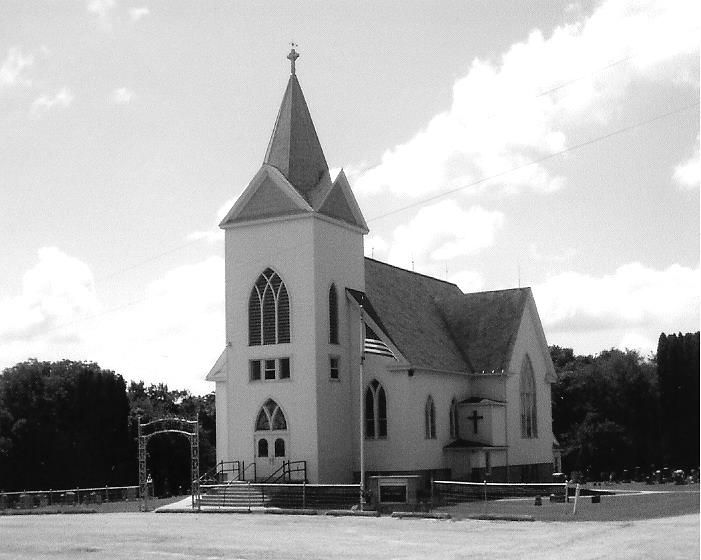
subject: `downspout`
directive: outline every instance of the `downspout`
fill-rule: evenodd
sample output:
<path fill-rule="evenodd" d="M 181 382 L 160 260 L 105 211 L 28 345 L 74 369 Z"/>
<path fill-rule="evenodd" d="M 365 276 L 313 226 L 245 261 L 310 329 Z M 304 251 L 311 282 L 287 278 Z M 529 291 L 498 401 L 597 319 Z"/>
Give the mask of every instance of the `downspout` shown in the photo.
<path fill-rule="evenodd" d="M 505 408 L 505 454 L 506 476 L 506 482 L 509 482 L 509 453 L 508 430 L 508 414 L 509 406 L 508 399 L 507 386 L 508 374 L 504 376 L 504 395 L 507 405 Z"/>

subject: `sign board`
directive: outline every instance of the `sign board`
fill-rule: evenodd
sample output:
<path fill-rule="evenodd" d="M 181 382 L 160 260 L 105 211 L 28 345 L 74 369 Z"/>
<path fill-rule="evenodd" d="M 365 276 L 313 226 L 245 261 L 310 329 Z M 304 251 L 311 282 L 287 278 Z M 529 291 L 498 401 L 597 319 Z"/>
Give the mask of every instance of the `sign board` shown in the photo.
<path fill-rule="evenodd" d="M 407 503 L 407 484 L 380 484 L 380 494 L 379 499 L 380 503 Z"/>

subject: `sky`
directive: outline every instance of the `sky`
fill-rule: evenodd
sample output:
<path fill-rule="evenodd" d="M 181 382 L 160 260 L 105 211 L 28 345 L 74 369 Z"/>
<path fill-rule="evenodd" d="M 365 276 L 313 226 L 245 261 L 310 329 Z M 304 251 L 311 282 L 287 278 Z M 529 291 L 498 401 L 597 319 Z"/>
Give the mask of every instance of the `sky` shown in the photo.
<path fill-rule="evenodd" d="M 590 355 L 615 347 L 654 353 L 660 332 L 698 331 L 701 277 L 699 266 L 699 2 L 660 0 L 582 2 L 540 1 L 317 1 L 280 3 L 166 0 L 2 1 L 0 7 L 0 370 L 28 358 L 89 360 L 131 379 L 204 393 L 214 389 L 204 378 L 224 346 L 223 232 L 216 226 L 260 167 L 289 74 L 290 41 L 298 43 L 297 73 L 333 175 L 344 168 L 370 228 L 365 244 L 366 256 L 457 283 L 465 292 L 532 286 L 548 342 Z"/>

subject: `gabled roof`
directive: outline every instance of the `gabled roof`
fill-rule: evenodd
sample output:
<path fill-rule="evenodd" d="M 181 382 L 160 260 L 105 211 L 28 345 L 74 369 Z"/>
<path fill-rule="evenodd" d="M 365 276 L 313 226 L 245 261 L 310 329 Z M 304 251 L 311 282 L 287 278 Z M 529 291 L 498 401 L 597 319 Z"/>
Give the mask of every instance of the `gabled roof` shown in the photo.
<path fill-rule="evenodd" d="M 532 296 L 529 288 L 463 294 L 455 284 L 365 258 L 365 292 L 387 334 L 412 365 L 421 368 L 461 372 L 501 371 L 507 369 L 527 299 Z"/>
<path fill-rule="evenodd" d="M 328 166 L 304 97 L 298 80 L 295 74 L 291 73 L 264 159 L 264 163 L 274 166 L 282 173 L 307 201 L 311 201 L 310 193 L 320 182 L 324 175 L 328 176 Z"/>
<path fill-rule="evenodd" d="M 454 449 L 468 449 L 472 448 L 476 449 L 483 448 L 503 448 L 504 446 L 491 445 L 486 443 L 460 439 L 457 439 L 452 442 L 444 446 L 443 449 L 449 450 Z"/>
<path fill-rule="evenodd" d="M 451 335 L 436 306 L 436 298 L 462 294 L 456 285 L 392 266 L 366 257 L 365 262 L 365 292 L 387 333 L 402 353 L 413 366 L 454 371 L 465 371 L 469 368 L 459 349 L 452 340 Z"/>
<path fill-rule="evenodd" d="M 319 197 L 317 202 L 314 203 L 314 208 L 323 214 L 356 226 L 367 232 L 369 229 L 365 221 L 361 211 L 353 194 L 351 188 L 344 171 L 342 168 L 338 175 L 323 197 Z"/>
<path fill-rule="evenodd" d="M 238 222 L 311 212 L 314 210 L 282 174 L 279 170 L 264 163 L 244 191 L 219 225 L 223 228 Z"/>
<path fill-rule="evenodd" d="M 475 372 L 486 372 L 507 370 L 526 302 L 531 295 L 530 287 L 495 291 L 481 292 L 441 298 L 437 303 L 439 310 L 461 351 L 467 355 Z"/>

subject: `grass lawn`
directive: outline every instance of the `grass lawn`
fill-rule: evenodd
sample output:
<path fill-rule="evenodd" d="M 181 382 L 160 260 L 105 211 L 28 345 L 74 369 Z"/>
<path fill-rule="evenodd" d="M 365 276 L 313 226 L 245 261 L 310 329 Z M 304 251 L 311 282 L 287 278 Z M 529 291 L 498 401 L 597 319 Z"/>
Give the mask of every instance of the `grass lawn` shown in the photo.
<path fill-rule="evenodd" d="M 578 503 L 576 516 L 572 514 L 573 503 L 550 503 L 547 497 L 542 500 L 542 506 L 534 506 L 534 498 L 465 503 L 439 509 L 458 519 L 483 513 L 511 515 L 529 515 L 540 521 L 621 521 L 650 519 L 689 514 L 698 514 L 700 510 L 699 485 L 676 486 L 671 484 L 649 486 L 642 484 L 622 484 L 601 487 L 602 490 L 608 490 L 621 493 L 614 495 L 605 495 L 601 497 L 601 503 L 595 504 L 589 499 L 581 499 Z"/>
<path fill-rule="evenodd" d="M 699 486 L 679 487 L 668 486 L 646 487 L 647 493 L 603 497 L 601 503 L 580 502 L 576 517 L 571 514 L 572 504 L 552 504 L 546 499 L 541 507 L 533 506 L 533 500 L 489 502 L 490 513 L 523 513 L 537 517 L 535 522 L 484 521 L 464 519 L 465 515 L 482 512 L 482 504 L 468 504 L 449 508 L 455 517 L 453 521 L 417 519 L 374 518 L 248 514 L 163 514 L 128 512 L 100 513 L 89 515 L 44 515 L 0 516 L 0 560 L 100 558 L 119 560 L 156 559 L 260 559 L 264 558 L 307 559 L 432 559 L 508 559 L 615 558 L 628 559 L 699 558 Z"/>

